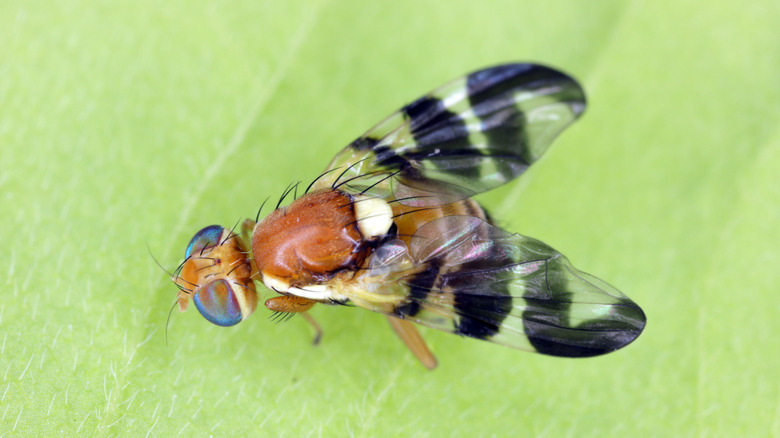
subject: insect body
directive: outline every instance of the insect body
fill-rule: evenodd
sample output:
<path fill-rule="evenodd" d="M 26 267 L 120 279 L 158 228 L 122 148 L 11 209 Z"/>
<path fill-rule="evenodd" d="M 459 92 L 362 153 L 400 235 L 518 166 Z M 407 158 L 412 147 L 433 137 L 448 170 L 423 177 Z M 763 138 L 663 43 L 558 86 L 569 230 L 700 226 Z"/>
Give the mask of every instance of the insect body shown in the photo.
<path fill-rule="evenodd" d="M 619 349 L 634 340 L 645 327 L 645 315 L 636 304 L 608 284 L 574 268 L 563 255 L 540 241 L 501 230 L 470 196 L 495 188 L 517 177 L 543 154 L 553 139 L 585 110 L 585 95 L 575 80 L 557 70 L 533 64 L 507 64 L 481 70 L 449 83 L 401 109 L 343 149 L 303 195 L 287 206 L 279 207 L 259 222 L 245 220 L 241 236 L 216 225 L 202 229 L 192 240 L 174 280 L 180 286 L 179 303 L 183 311 L 190 298 L 207 319 L 219 325 L 234 325 L 250 314 L 256 305 L 255 280 L 282 295 L 266 301 L 266 307 L 279 312 L 306 312 L 314 303 L 351 304 L 387 315 L 393 328 L 427 368 L 437 364 L 412 322 L 448 332 L 551 355 L 573 357 L 595 356 Z"/>
<path fill-rule="evenodd" d="M 349 194 L 334 189 L 308 194 L 295 201 L 288 207 L 276 210 L 255 227 L 252 238 L 252 252 L 262 281 L 270 288 L 284 293 L 292 286 L 302 286 L 327 283 L 335 276 L 343 272 L 352 273 L 362 265 L 369 253 L 371 240 L 374 236 L 368 226 L 379 220 L 385 225 L 379 234 L 384 234 L 391 225 L 391 211 L 388 206 L 375 220 L 359 221 L 357 215 L 368 204 L 387 205 L 383 200 L 368 198 L 356 203 Z"/>

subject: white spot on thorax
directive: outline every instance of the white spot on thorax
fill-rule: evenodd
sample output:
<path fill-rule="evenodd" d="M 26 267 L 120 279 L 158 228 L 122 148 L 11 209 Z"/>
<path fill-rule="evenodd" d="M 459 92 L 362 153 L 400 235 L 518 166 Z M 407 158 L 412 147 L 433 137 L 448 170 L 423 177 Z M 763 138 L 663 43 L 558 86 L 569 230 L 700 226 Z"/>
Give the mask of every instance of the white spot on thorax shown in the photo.
<path fill-rule="evenodd" d="M 354 200 L 355 215 L 359 229 L 364 238 L 369 239 L 379 236 L 385 235 L 392 225 L 392 209 L 387 202 L 381 199 L 362 195 L 357 195 Z"/>

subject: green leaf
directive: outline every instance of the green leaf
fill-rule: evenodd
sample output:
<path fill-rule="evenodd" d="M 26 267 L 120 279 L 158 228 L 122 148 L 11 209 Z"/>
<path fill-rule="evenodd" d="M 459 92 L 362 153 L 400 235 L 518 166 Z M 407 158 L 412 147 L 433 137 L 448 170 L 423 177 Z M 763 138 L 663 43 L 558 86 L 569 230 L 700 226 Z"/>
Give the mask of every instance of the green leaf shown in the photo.
<path fill-rule="evenodd" d="M 3 204 L 0 226 L 4 263 L 0 263 L 0 434 L 38 435 L 497 436 L 618 436 L 683 435 L 759 436 L 780 434 L 777 334 L 780 318 L 776 287 L 780 282 L 780 107 L 778 2 L 618 2 L 377 2 L 75 1 L 1 3 L 0 8 L 0 192 Z M 194 311 L 172 315 L 166 347 L 165 321 L 177 291 L 149 253 L 169 270 L 177 265 L 192 234 L 206 224 L 231 224 L 254 215 L 263 198 L 276 197 L 292 181 L 313 179 L 339 149 L 401 105 L 456 76 L 483 66 L 517 60 L 540 62 L 563 69 L 581 80 L 590 100 L 587 112 L 521 180 L 480 197 L 507 230 L 539 238 L 564 253 L 577 267 L 609 281 L 646 309 L 647 331 L 630 347 L 604 357 L 576 361 L 544 357 L 423 329 L 441 365 L 426 372 L 394 336 L 381 316 L 357 309 L 320 306 L 313 312 L 326 332 L 321 346 L 311 347 L 312 333 L 301 317 L 274 325 L 262 308 L 249 320 L 229 330 L 210 325 Z"/>

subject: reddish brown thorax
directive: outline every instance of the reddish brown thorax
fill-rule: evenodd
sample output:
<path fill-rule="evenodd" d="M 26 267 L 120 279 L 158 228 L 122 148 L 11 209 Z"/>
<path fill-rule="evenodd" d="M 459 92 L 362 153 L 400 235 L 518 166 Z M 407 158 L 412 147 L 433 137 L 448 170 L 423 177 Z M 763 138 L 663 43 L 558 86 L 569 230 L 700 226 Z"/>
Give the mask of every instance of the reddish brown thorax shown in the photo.
<path fill-rule="evenodd" d="M 369 248 L 364 242 L 356 221 L 352 200 L 348 195 L 336 190 L 328 190 L 307 194 L 296 200 L 286 207 L 277 209 L 256 225 L 252 239 L 252 249 L 254 260 L 260 273 L 265 276 L 269 275 L 288 282 L 291 286 L 304 285 L 327 280 L 340 270 L 357 268 L 363 263 Z"/>

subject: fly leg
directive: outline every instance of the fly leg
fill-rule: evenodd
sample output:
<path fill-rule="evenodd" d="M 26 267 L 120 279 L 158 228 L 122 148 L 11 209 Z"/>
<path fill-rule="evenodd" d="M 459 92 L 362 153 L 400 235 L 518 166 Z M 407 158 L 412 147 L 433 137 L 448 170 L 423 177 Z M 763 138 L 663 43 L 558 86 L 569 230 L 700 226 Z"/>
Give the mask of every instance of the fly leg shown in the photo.
<path fill-rule="evenodd" d="M 388 321 L 396 333 L 417 358 L 427 369 L 432 370 L 437 367 L 437 361 L 435 357 L 428 348 L 424 340 L 413 323 L 393 317 L 387 316 Z"/>
<path fill-rule="evenodd" d="M 270 311 L 285 313 L 300 313 L 304 318 L 315 330 L 315 336 L 313 342 L 315 346 L 319 344 L 323 333 L 319 324 L 306 311 L 310 309 L 316 302 L 306 298 L 290 295 L 283 295 L 268 299 L 264 304 Z"/>

